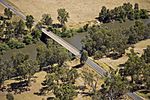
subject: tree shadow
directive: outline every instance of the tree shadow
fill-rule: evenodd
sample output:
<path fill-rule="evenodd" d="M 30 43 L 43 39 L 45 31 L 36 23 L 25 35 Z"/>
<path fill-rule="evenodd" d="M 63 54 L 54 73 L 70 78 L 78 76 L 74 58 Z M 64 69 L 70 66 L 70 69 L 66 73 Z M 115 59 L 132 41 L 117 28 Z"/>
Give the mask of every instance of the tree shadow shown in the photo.
<path fill-rule="evenodd" d="M 64 26 L 58 23 L 56 23 L 51 25 L 53 26 L 51 27 L 56 28 L 62 28 Z"/>
<path fill-rule="evenodd" d="M 72 67 L 75 68 L 79 68 L 83 67 L 84 64 L 79 64 L 75 66 Z"/>
<path fill-rule="evenodd" d="M 14 94 L 20 94 L 24 92 L 30 91 L 30 88 L 28 87 L 28 83 L 25 79 L 25 81 L 17 82 L 9 84 L 7 89 L 5 90 L 8 92 L 14 92 Z"/>
<path fill-rule="evenodd" d="M 46 92 L 48 88 L 47 86 L 43 87 L 38 91 L 40 92 L 35 92 L 34 94 L 38 96 L 45 95 L 46 95 Z"/>
<path fill-rule="evenodd" d="M 48 97 L 47 100 L 55 100 L 55 98 L 53 97 Z"/>

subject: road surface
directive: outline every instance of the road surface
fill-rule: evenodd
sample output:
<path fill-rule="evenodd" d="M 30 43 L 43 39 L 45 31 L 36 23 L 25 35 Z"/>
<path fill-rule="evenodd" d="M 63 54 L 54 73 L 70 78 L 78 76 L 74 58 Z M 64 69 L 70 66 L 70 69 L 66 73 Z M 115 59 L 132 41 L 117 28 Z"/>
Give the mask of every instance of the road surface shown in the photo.
<path fill-rule="evenodd" d="M 82 56 L 80 54 L 80 51 L 70 44 L 58 36 L 51 32 L 44 29 L 42 29 L 43 34 L 44 33 L 53 39 L 68 50 L 76 56 L 78 57 Z M 98 74 L 104 77 L 105 77 L 106 73 L 106 70 L 105 70 L 94 62 L 89 58 L 88 58 L 86 62 L 89 66 L 93 68 Z M 9 4 L 4 0 L 0 0 L 0 3 L 4 6 L 11 9 L 15 14 L 21 16 L 24 21 L 26 18 L 26 17 L 23 13 L 16 9 L 11 5 Z M 137 100 L 144 100 L 140 97 L 135 93 L 127 93 L 132 99 Z"/>

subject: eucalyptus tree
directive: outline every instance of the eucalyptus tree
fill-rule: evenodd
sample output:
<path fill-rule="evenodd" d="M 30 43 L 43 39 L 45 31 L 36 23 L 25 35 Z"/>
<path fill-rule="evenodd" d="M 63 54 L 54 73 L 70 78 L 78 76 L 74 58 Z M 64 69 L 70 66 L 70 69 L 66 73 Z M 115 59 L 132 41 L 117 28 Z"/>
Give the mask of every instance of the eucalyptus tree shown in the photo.
<path fill-rule="evenodd" d="M 31 30 L 32 27 L 34 23 L 34 17 L 31 15 L 27 15 L 26 18 L 26 22 L 25 23 L 28 29 Z"/>
<path fill-rule="evenodd" d="M 57 10 L 58 14 L 57 20 L 58 18 L 58 20 L 61 24 L 62 25 L 64 26 L 67 21 L 68 23 L 69 13 L 63 8 Z"/>
<path fill-rule="evenodd" d="M 85 50 L 84 49 L 81 53 L 80 62 L 82 64 L 84 64 L 88 58 L 88 52 Z"/>
<path fill-rule="evenodd" d="M 13 12 L 9 9 L 11 8 L 5 8 L 4 11 L 4 15 L 7 16 L 8 19 L 12 18 Z"/>
<path fill-rule="evenodd" d="M 43 14 L 42 16 L 41 23 L 45 25 L 52 25 L 53 19 L 52 21 L 51 15 L 47 14 Z"/>
<path fill-rule="evenodd" d="M 104 84 L 103 84 L 101 89 L 100 89 L 102 96 L 102 98 L 105 100 L 109 100 L 107 99 L 112 100 L 117 100 L 121 99 L 121 98 L 124 94 L 128 93 L 129 89 L 130 89 L 129 84 L 127 80 L 128 79 L 126 79 L 122 77 L 118 74 L 114 72 L 113 72 L 109 75 L 107 75 L 109 76 L 105 79 Z"/>

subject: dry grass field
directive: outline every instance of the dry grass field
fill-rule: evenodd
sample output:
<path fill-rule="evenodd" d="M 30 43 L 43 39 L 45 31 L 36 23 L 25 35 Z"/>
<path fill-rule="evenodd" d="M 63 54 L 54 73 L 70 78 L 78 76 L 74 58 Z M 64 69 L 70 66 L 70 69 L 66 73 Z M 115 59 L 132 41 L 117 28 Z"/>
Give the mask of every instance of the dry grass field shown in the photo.
<path fill-rule="evenodd" d="M 14 95 L 15 100 L 44 100 L 42 99 L 46 100 L 47 97 L 52 96 L 54 95 L 51 92 L 45 95 L 41 95 L 41 96 L 34 95 L 35 92 L 39 92 L 39 90 L 42 86 L 41 83 L 45 80 L 46 72 L 42 71 L 37 73 L 33 76 L 36 76 L 36 78 L 33 78 L 37 81 L 35 83 L 33 82 L 30 88 L 31 89 L 30 91 L 19 94 Z M 96 72 L 87 65 L 86 64 L 82 67 L 77 69 L 80 74 L 83 72 L 81 71 L 86 71 L 90 73 L 92 73 L 98 77 L 95 77 L 99 80 L 98 83 L 97 88 L 99 88 L 101 84 L 103 84 L 104 81 L 103 80 Z M 79 64 L 80 64 L 80 63 L 79 59 L 76 59 L 72 61 L 67 61 L 66 64 L 71 67 L 73 67 Z M 80 94 L 74 99 L 76 100 L 80 100 L 78 99 L 85 100 L 91 100 L 91 98 L 87 96 L 82 97 L 84 96 Z M 84 84 L 83 78 L 79 77 L 78 79 L 77 77 L 76 84 L 79 85 L 83 86 Z M 6 100 L 6 97 L 4 92 L 3 94 L 0 90 L 0 100 Z M 16 82 L 16 80 L 7 80 L 4 82 L 5 86 L 11 83 Z M 87 89 L 84 91 L 88 91 Z M 91 89 L 88 87 L 87 87 L 87 88 Z"/>
<path fill-rule="evenodd" d="M 4 5 L 3 7 L 0 3 L 0 15 L 3 15 Z"/>
<path fill-rule="evenodd" d="M 40 19 L 42 14 L 47 13 L 51 14 L 51 15 L 55 22 L 57 18 L 57 9 L 61 8 L 65 8 L 70 14 L 69 25 L 73 25 L 84 22 L 93 20 L 96 16 L 97 17 L 100 10 L 102 6 L 105 6 L 109 8 L 115 8 L 113 7 L 121 5 L 125 2 L 131 2 L 132 4 L 137 3 L 139 3 L 140 7 L 148 9 L 150 9 L 150 0 L 8 0 L 11 2 L 18 8 L 26 14 L 33 14 L 36 19 Z"/>

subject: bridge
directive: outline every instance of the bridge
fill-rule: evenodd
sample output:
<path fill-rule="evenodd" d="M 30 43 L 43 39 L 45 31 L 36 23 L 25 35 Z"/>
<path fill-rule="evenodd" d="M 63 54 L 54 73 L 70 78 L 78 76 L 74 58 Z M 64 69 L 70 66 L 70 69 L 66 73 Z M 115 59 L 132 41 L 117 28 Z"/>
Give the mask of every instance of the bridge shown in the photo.
<path fill-rule="evenodd" d="M 50 31 L 45 30 L 47 29 L 42 28 L 42 32 L 53 39 L 54 40 L 58 43 L 64 47 L 76 56 L 78 57 L 82 56 L 80 54 L 80 51 L 70 44 L 61 38 Z M 100 75 L 103 77 L 105 77 L 106 73 L 107 73 L 106 70 L 105 70 L 100 66 L 93 61 L 89 58 L 88 58 L 86 62 L 86 64 L 87 64 L 93 69 Z M 15 8 L 11 5 L 9 4 L 4 0 L 0 0 L 0 3 L 7 8 L 10 8 L 15 14 L 19 16 L 24 20 L 26 19 L 26 16 L 20 11 Z M 127 93 L 128 97 L 129 96 L 134 100 L 144 100 L 135 93 Z"/>

